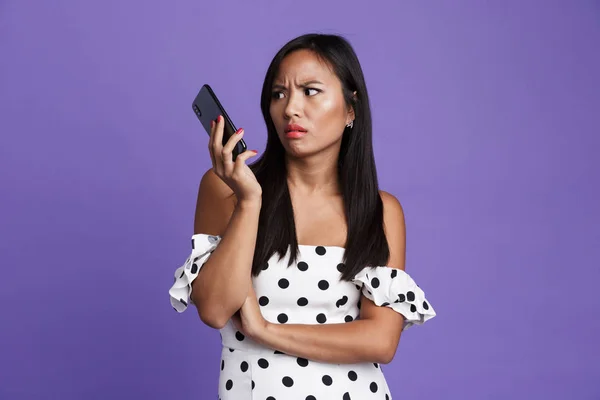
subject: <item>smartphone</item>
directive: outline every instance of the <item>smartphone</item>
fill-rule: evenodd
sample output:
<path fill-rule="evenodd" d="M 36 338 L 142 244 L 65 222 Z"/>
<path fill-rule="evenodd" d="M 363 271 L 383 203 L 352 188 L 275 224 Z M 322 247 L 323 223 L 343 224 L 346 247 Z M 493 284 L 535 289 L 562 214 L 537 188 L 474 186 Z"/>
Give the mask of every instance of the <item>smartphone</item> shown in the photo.
<path fill-rule="evenodd" d="M 222 140 L 223 147 L 229 139 L 237 130 L 231 119 L 220 102 L 212 89 L 208 84 L 204 84 L 194 100 L 192 106 L 194 112 L 210 137 L 211 121 L 215 121 L 220 114 L 224 120 L 224 132 Z M 234 162 L 238 155 L 247 150 L 246 144 L 242 138 L 236 145 L 233 151 L 232 157 Z"/>

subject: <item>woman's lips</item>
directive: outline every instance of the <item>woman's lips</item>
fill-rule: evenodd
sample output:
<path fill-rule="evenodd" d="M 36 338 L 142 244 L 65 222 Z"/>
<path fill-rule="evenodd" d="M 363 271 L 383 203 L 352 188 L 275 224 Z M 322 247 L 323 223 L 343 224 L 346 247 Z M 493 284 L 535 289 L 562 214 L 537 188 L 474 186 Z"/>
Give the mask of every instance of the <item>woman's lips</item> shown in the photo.
<path fill-rule="evenodd" d="M 287 138 L 290 138 L 294 139 L 299 138 L 305 135 L 306 133 L 306 129 L 302 126 L 296 123 L 289 123 L 285 128 L 285 133 Z"/>
<path fill-rule="evenodd" d="M 308 132 L 305 131 L 288 131 L 290 132 L 286 132 L 286 137 L 289 138 L 296 139 L 294 138 L 299 138 L 303 136 Z"/>

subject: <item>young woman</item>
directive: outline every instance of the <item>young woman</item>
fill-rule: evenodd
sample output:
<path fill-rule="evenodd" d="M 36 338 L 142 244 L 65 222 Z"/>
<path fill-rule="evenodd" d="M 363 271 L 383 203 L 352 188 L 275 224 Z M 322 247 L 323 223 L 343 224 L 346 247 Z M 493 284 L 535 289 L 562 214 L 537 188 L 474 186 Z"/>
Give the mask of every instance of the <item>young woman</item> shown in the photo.
<path fill-rule="evenodd" d="M 393 195 L 379 190 L 372 144 L 372 128 L 369 101 L 361 67 L 352 46 L 343 38 L 335 35 L 307 34 L 290 41 L 275 56 L 266 73 L 261 98 L 261 107 L 268 133 L 266 151 L 249 167 L 245 162 L 257 152 L 245 151 L 232 162 L 232 150 L 244 133 L 242 129 L 222 147 L 223 117 L 214 122 L 208 146 L 213 166 L 200 181 L 191 256 L 175 273 L 175 282 L 169 291 L 172 307 L 182 313 L 192 301 L 203 323 L 220 330 L 223 344 L 219 390 L 219 399 L 304 400 L 392 399 L 380 366 L 393 360 L 402 331 L 413 324 L 420 324 L 437 315 L 414 280 L 405 272 L 405 225 L 402 207 Z"/>

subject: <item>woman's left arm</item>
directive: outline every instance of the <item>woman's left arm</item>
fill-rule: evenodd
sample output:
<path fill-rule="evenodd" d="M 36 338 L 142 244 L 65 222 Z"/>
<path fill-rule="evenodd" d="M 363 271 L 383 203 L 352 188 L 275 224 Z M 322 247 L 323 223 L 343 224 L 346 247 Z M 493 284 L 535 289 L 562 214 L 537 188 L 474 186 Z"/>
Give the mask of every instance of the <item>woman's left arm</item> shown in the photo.
<path fill-rule="evenodd" d="M 361 301 L 360 319 L 346 323 L 316 325 L 294 324 L 275 324 L 264 321 L 253 324 L 254 328 L 250 335 L 253 339 L 266 346 L 294 356 L 330 363 L 346 363 L 375 362 L 386 364 L 393 359 L 399 342 L 404 320 L 403 316 L 390 308 L 377 306 L 362 294 Z M 405 226 L 403 210 L 397 199 L 391 194 L 382 191 L 380 192 L 384 207 L 384 218 L 385 232 L 390 250 L 389 267 L 405 270 Z M 254 309 L 250 313 L 255 314 L 255 318 L 261 318 L 255 297 L 243 306 Z M 255 296 L 253 290 L 251 295 Z"/>
<path fill-rule="evenodd" d="M 267 323 L 264 328 L 254 336 L 254 340 L 266 346 L 294 356 L 330 363 L 349 363 L 372 362 L 387 364 L 393 359 L 400 339 L 403 322 L 403 316 L 391 309 L 377 306 L 362 295 L 361 319 L 346 323 L 316 325 L 294 324 L 279 324 Z"/>

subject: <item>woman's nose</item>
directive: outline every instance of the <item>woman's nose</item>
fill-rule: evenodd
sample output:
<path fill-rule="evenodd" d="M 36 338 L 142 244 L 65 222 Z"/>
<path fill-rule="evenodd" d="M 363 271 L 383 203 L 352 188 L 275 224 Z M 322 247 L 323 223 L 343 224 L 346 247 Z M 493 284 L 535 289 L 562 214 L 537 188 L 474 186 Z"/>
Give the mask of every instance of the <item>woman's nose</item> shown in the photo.
<path fill-rule="evenodd" d="M 284 112 L 286 117 L 290 118 L 294 116 L 298 116 L 301 114 L 302 104 L 302 97 L 297 94 L 291 94 L 288 98 L 285 108 Z"/>

